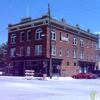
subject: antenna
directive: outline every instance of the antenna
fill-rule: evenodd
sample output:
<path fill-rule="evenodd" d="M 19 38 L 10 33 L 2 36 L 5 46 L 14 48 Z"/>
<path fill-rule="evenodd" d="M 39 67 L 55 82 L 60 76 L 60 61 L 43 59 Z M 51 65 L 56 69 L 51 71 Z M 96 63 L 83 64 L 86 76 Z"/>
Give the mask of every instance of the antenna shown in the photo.
<path fill-rule="evenodd" d="M 29 15 L 29 5 L 27 5 L 27 18 Z"/>

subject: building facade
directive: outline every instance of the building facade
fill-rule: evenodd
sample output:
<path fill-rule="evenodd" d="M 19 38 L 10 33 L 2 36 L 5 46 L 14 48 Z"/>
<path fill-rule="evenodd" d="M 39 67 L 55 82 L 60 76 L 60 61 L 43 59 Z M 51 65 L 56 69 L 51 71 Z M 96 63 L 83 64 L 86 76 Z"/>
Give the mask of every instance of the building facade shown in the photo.
<path fill-rule="evenodd" d="M 52 65 L 52 70 L 53 76 L 58 74 L 61 76 L 70 76 L 73 74 L 80 72 L 92 72 L 90 71 L 95 70 L 96 66 L 98 66 L 98 50 L 99 36 L 97 35 L 92 34 L 89 29 L 87 31 L 80 29 L 80 28 L 77 24 L 76 27 L 67 24 L 65 19 L 63 19 L 60 21 L 51 18 L 51 40 L 50 37 L 49 18 L 48 13 L 40 18 L 39 18 L 32 20 L 31 17 L 26 18 L 22 19 L 20 23 L 14 24 L 9 24 L 8 27 L 8 52 L 7 63 L 8 73 L 10 73 L 13 75 L 24 76 L 25 74 L 25 70 L 27 69 L 31 69 L 35 70 L 35 73 L 40 73 L 42 70 L 42 66 L 47 63 L 46 72 L 49 77 L 49 73 L 50 67 L 49 68 L 50 54 L 50 39 L 51 41 L 51 45 Z M 59 66 L 59 71 L 58 69 Z"/>

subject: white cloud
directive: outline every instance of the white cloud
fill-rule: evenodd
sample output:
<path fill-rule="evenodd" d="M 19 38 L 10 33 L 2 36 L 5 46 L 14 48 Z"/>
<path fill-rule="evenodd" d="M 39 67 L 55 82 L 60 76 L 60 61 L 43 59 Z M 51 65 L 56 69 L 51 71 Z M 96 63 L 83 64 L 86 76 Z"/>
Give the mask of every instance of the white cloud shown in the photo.
<path fill-rule="evenodd" d="M 100 34 L 100 31 L 95 31 L 97 32 L 93 32 L 96 34 Z"/>

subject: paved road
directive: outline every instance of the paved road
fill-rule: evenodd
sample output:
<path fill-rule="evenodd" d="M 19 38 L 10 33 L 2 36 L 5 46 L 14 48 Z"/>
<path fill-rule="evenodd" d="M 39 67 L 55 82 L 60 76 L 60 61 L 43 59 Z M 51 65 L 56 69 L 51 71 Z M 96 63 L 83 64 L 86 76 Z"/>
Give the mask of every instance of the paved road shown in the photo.
<path fill-rule="evenodd" d="M 21 77 L 14 77 L 0 76 L 0 100 L 91 100 L 91 95 L 92 91 L 95 91 L 96 93 L 100 93 L 100 79 L 75 79 L 63 78 L 58 80 L 54 79 L 50 80 L 49 78 L 47 81 L 39 80 L 27 80 Z M 99 98 L 95 100 L 100 100 L 100 98 Z"/>

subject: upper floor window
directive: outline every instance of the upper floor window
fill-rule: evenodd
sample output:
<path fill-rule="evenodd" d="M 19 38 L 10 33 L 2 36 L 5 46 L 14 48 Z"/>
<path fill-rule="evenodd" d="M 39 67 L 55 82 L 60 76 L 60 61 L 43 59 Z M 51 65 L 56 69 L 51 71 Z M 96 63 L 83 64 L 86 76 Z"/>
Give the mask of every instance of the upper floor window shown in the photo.
<path fill-rule="evenodd" d="M 73 37 L 73 45 L 77 45 L 77 38 L 75 37 Z"/>
<path fill-rule="evenodd" d="M 77 50 L 75 49 L 73 49 L 73 58 L 77 58 Z"/>
<path fill-rule="evenodd" d="M 80 59 L 84 59 L 84 51 L 80 51 Z"/>
<path fill-rule="evenodd" d="M 11 48 L 10 51 L 10 56 L 12 57 L 16 55 L 16 48 Z"/>
<path fill-rule="evenodd" d="M 42 39 L 42 35 L 41 37 L 43 31 L 42 30 L 41 28 L 40 28 L 36 30 L 35 39 L 37 40 L 41 40 Z"/>
<path fill-rule="evenodd" d="M 80 46 L 83 47 L 84 46 L 84 42 L 81 38 L 80 42 Z"/>
<path fill-rule="evenodd" d="M 27 40 L 30 41 L 31 39 L 31 31 L 29 29 L 27 32 Z"/>
<path fill-rule="evenodd" d="M 68 39 L 67 43 L 69 43 L 69 34 L 67 34 L 67 39 Z"/>
<path fill-rule="evenodd" d="M 69 57 L 69 49 L 67 49 L 66 54 L 67 57 Z"/>
<path fill-rule="evenodd" d="M 51 55 L 52 53 L 52 55 L 56 55 L 56 46 L 54 45 L 52 45 Z"/>
<path fill-rule="evenodd" d="M 12 45 L 14 43 L 16 43 L 16 34 L 12 34 L 11 37 L 11 41 Z"/>
<path fill-rule="evenodd" d="M 25 55 L 29 56 L 30 54 L 30 46 L 28 46 L 27 49 L 27 54 Z"/>
<path fill-rule="evenodd" d="M 62 41 L 62 32 L 60 32 L 60 41 Z"/>
<path fill-rule="evenodd" d="M 20 55 L 23 55 L 23 47 L 20 47 Z"/>
<path fill-rule="evenodd" d="M 91 41 L 91 48 L 93 48 L 93 43 Z"/>
<path fill-rule="evenodd" d="M 60 48 L 59 51 L 60 56 L 62 56 L 62 48 Z"/>
<path fill-rule="evenodd" d="M 51 38 L 52 40 L 56 40 L 56 34 L 55 30 L 52 29 L 51 32 Z"/>
<path fill-rule="evenodd" d="M 95 50 L 98 50 L 98 44 L 95 44 Z"/>
<path fill-rule="evenodd" d="M 42 55 L 42 45 L 36 45 L 35 48 L 35 55 Z"/>
<path fill-rule="evenodd" d="M 98 54 L 95 54 L 95 58 L 97 62 L 98 59 Z"/>
<path fill-rule="evenodd" d="M 20 40 L 21 42 L 24 41 L 24 32 L 21 32 L 20 35 Z"/>
<path fill-rule="evenodd" d="M 87 61 L 88 59 L 88 52 L 86 55 Z"/>
<path fill-rule="evenodd" d="M 88 39 L 86 42 L 86 46 L 88 49 Z"/>

